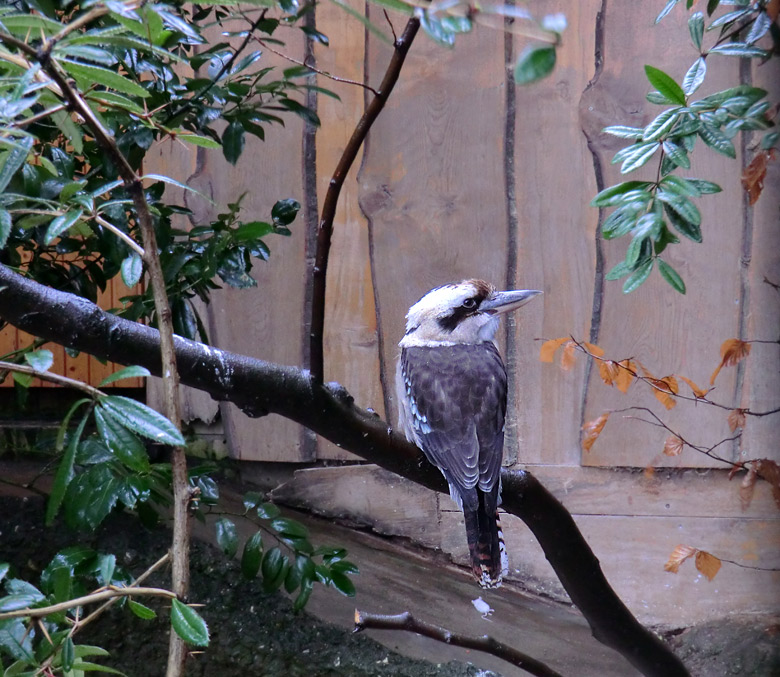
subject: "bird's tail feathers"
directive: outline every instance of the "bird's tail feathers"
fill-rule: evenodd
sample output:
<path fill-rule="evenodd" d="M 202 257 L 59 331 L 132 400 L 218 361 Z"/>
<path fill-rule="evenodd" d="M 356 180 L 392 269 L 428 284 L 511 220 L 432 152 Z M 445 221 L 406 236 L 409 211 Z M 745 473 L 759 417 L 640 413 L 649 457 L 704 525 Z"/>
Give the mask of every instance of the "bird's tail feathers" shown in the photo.
<path fill-rule="evenodd" d="M 466 532 L 473 574 L 481 586 L 485 588 L 492 588 L 499 587 L 508 570 L 508 559 L 495 501 L 491 501 L 489 495 L 480 494 L 479 505 L 476 510 L 464 510 Z"/>

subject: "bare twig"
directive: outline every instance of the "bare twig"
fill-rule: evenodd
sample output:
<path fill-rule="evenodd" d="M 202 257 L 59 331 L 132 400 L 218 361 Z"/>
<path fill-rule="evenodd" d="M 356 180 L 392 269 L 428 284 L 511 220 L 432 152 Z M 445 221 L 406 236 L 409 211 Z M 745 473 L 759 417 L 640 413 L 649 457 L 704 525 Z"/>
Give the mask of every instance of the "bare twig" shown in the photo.
<path fill-rule="evenodd" d="M 101 391 L 83 382 L 54 373 L 46 371 L 41 371 L 29 366 L 4 361 L 0 361 L 0 377 L 3 371 L 17 372 L 30 375 L 37 378 L 81 391 L 88 395 L 94 399 L 102 395 Z"/>
<path fill-rule="evenodd" d="M 56 613 L 66 611 L 72 608 L 121 597 L 144 596 L 155 596 L 173 599 L 177 597 L 173 592 L 159 588 L 125 587 L 107 586 L 107 587 L 82 597 L 72 599 L 56 604 L 44 607 L 22 609 L 0 613 L 0 620 L 25 617 L 34 618 L 41 618 Z"/>
<path fill-rule="evenodd" d="M 342 186 L 351 167 L 370 129 L 384 107 L 397 81 L 409 50 L 419 28 L 419 20 L 411 17 L 400 37 L 394 43 L 394 52 L 379 88 L 357 124 L 333 174 L 323 204 L 321 218 L 318 226 L 315 259 L 312 277 L 312 297 L 309 352 L 311 374 L 316 384 L 322 384 L 324 377 L 324 359 L 323 342 L 324 334 L 326 281 L 329 256 L 333 231 L 333 223 Z"/>
<path fill-rule="evenodd" d="M 512 664 L 537 677 L 562 677 L 559 673 L 536 659 L 494 639 L 490 636 L 474 637 L 463 635 L 417 619 L 409 612 L 393 615 L 374 614 L 360 611 L 355 609 L 354 632 L 372 629 L 410 631 L 450 645 L 476 650 L 495 656 Z"/>

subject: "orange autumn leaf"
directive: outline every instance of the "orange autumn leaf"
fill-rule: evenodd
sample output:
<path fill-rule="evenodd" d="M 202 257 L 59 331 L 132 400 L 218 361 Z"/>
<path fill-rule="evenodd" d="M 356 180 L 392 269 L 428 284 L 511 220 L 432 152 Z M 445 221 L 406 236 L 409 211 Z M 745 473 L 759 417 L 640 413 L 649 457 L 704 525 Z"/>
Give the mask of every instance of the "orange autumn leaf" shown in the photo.
<path fill-rule="evenodd" d="M 742 185 L 749 197 L 749 204 L 753 206 L 760 196 L 764 186 L 764 182 L 767 172 L 767 167 L 769 163 L 775 156 L 773 149 L 758 152 L 744 171 L 741 178 Z"/>
<path fill-rule="evenodd" d="M 700 398 L 705 397 L 708 391 L 702 389 L 698 386 L 690 379 L 686 377 L 681 375 L 677 375 L 677 377 L 687 384 L 691 389 L 695 397 Z"/>
<path fill-rule="evenodd" d="M 670 375 L 659 379 L 648 377 L 648 380 L 653 387 L 653 395 L 664 405 L 667 410 L 671 410 L 676 405 L 676 401 L 672 395 L 676 395 L 679 391 L 679 387 L 676 378 Z"/>
<path fill-rule="evenodd" d="M 773 498 L 778 508 L 780 508 L 780 465 L 775 461 L 768 459 L 760 459 L 753 462 L 753 466 L 757 474 L 771 485 Z"/>
<path fill-rule="evenodd" d="M 584 434 L 582 444 L 584 451 L 590 451 L 594 443 L 603 429 L 609 416 L 609 412 L 600 415 L 597 419 L 585 423 L 582 427 Z"/>
<path fill-rule="evenodd" d="M 697 550 L 695 557 L 695 565 L 698 571 L 708 578 L 711 582 L 717 574 L 721 567 L 721 560 L 713 555 L 705 551 Z"/>
<path fill-rule="evenodd" d="M 720 371 L 723 367 L 734 366 L 750 353 L 751 345 L 748 343 L 739 339 L 727 339 L 721 346 L 721 362 L 712 374 L 709 385 L 713 385 Z"/>
<path fill-rule="evenodd" d="M 684 447 L 684 443 L 682 439 L 675 435 L 670 435 L 666 440 L 664 445 L 663 452 L 666 455 L 672 457 L 680 455 L 682 452 Z"/>
<path fill-rule="evenodd" d="M 734 409 L 729 413 L 728 417 L 728 421 L 729 427 L 731 432 L 735 432 L 739 428 L 744 428 L 746 420 L 745 409 Z"/>
<path fill-rule="evenodd" d="M 739 494 L 741 507 L 743 511 L 747 510 L 751 503 L 754 495 L 755 487 L 758 477 L 753 466 L 751 466 L 748 470 L 740 485 Z"/>
<path fill-rule="evenodd" d="M 568 371 L 572 368 L 575 363 L 575 351 L 577 347 L 576 343 L 570 340 L 569 342 L 565 344 L 563 352 L 561 356 L 561 368 Z"/>
<path fill-rule="evenodd" d="M 604 350 L 598 346 L 594 344 L 587 342 L 583 341 L 582 343 L 588 351 L 592 356 L 601 357 L 604 355 Z"/>
<path fill-rule="evenodd" d="M 542 345 L 540 351 L 540 356 L 539 358 L 541 362 L 552 363 L 554 360 L 554 354 L 563 343 L 570 340 L 569 337 L 563 337 L 545 341 Z"/>
<path fill-rule="evenodd" d="M 621 392 L 625 394 L 633 381 L 637 368 L 636 363 L 628 359 L 618 362 L 619 371 L 616 379 L 615 380 L 615 385 Z"/>
<path fill-rule="evenodd" d="M 678 573 L 680 565 L 687 559 L 691 557 L 697 553 L 697 549 L 683 544 L 676 546 L 664 567 L 665 572 Z"/>
<path fill-rule="evenodd" d="M 614 385 L 619 376 L 620 372 L 622 371 L 618 364 L 611 360 L 598 362 L 598 368 L 600 376 L 605 384 L 609 386 Z"/>

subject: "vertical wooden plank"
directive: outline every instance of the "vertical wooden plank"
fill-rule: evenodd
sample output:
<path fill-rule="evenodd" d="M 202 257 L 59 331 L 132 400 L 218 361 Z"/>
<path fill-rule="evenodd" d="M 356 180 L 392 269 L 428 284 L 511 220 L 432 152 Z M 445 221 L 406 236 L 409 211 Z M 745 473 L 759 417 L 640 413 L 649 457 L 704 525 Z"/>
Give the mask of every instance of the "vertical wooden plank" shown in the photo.
<path fill-rule="evenodd" d="M 592 159 L 579 124 L 579 100 L 594 70 L 594 29 L 601 3 L 593 0 L 581 3 L 545 3 L 544 12 L 564 12 L 569 22 L 553 74 L 542 82 L 517 88 L 515 105 L 517 113 L 514 167 L 519 226 L 516 279 L 518 287 L 543 289 L 545 296 L 517 312 L 516 347 L 517 373 L 514 383 L 517 420 L 518 460 L 522 463 L 577 464 L 581 401 L 585 375 L 583 363 L 566 373 L 552 372 L 550 366 L 539 363 L 537 337 L 550 338 L 572 334 L 587 337 L 590 329 L 595 271 L 595 235 L 597 214 L 586 206 L 596 190 Z M 526 40 L 517 42 L 516 53 L 526 44 Z"/>
<path fill-rule="evenodd" d="M 605 282 L 597 341 L 611 358 L 639 358 L 658 378 L 673 373 L 685 375 L 704 386 L 718 360 L 720 343 L 738 332 L 740 295 L 739 266 L 743 218 L 740 201 L 739 163 L 720 155 L 698 142 L 690 170 L 682 174 L 707 179 L 722 185 L 725 192 L 697 200 L 702 213 L 703 244 L 696 244 L 684 238 L 664 253 L 664 258 L 683 275 L 689 291 L 685 296 L 676 293 L 655 271 L 649 280 L 631 295 L 623 295 L 621 282 Z M 608 186 L 623 180 L 618 167 L 608 164 L 614 152 L 625 144 L 600 133 L 602 126 L 618 123 L 641 127 L 650 122 L 663 108 L 647 103 L 644 97 L 650 89 L 641 64 L 648 63 L 666 71 L 679 82 L 696 54 L 688 43 L 687 14 L 680 8 L 665 18 L 663 26 L 649 29 L 659 8 L 650 3 L 632 4 L 608 3 L 605 12 L 604 68 L 590 95 L 584 120 Z M 729 435 L 725 414 L 713 408 L 681 404 L 668 413 L 645 386 L 635 384 L 626 396 L 602 384 L 595 369 L 590 374 L 585 417 L 589 421 L 605 411 L 633 405 L 651 408 L 672 428 L 697 444 L 713 444 Z M 709 466 L 714 462 L 687 448 L 682 455 L 671 460 L 661 453 L 668 431 L 619 415 L 612 416 L 592 451 L 583 457 L 584 464 L 637 466 L 654 465 Z M 736 59 L 708 59 L 708 78 L 696 98 L 739 82 Z M 602 242 L 605 273 L 624 257 L 627 241 Z M 733 400 L 734 370 L 722 372 L 712 397 L 729 405 Z M 630 178 L 654 179 L 658 164 L 655 159 Z"/>
<path fill-rule="evenodd" d="M 362 406 L 370 406 L 384 416 L 384 404 L 379 375 L 379 341 L 369 256 L 368 224 L 359 207 L 357 174 L 362 158 L 362 150 L 345 181 L 335 219 L 333 240 L 328 271 L 326 307 L 325 355 L 326 379 L 341 382 Z M 341 101 L 322 95 L 318 96 L 318 112 L 321 122 L 316 138 L 317 152 L 316 170 L 318 179 L 317 191 L 320 205 L 324 199 L 332 173 L 363 111 L 365 90 L 357 84 L 340 83 L 318 75 L 318 84 L 337 93 Z M 339 48 L 333 49 L 317 45 L 315 51 L 318 69 L 342 78 L 362 83 L 364 75 L 365 42 L 363 26 L 337 5 L 330 3 L 317 6 L 317 27 Z M 356 459 L 354 455 L 344 451 L 320 437 L 316 457 L 326 459 Z M 362 14 L 365 10 L 365 1 L 353 0 L 348 6 Z"/>
<path fill-rule="evenodd" d="M 505 205 L 503 195 L 502 153 L 503 87 L 503 43 L 490 30 L 459 36 L 457 48 L 448 52 L 421 34 L 410 50 L 405 68 L 385 110 L 372 130 L 360 177 L 360 202 L 371 229 L 373 271 L 384 343 L 381 363 L 387 397 L 394 402 L 394 381 L 397 344 L 403 335 L 405 312 L 420 296 L 435 285 L 477 276 L 501 283 L 505 276 L 506 246 Z M 388 48 L 372 38 L 369 50 L 370 82 L 378 82 L 390 56 Z"/>

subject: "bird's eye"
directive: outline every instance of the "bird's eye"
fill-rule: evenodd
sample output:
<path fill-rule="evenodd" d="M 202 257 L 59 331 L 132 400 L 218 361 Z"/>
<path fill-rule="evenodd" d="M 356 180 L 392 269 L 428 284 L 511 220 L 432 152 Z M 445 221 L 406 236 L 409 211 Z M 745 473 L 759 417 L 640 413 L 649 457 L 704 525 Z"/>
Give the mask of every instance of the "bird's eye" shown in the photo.
<path fill-rule="evenodd" d="M 467 309 L 474 309 L 477 305 L 477 303 L 475 299 L 471 298 L 468 298 L 463 301 L 462 306 L 463 307 Z"/>

